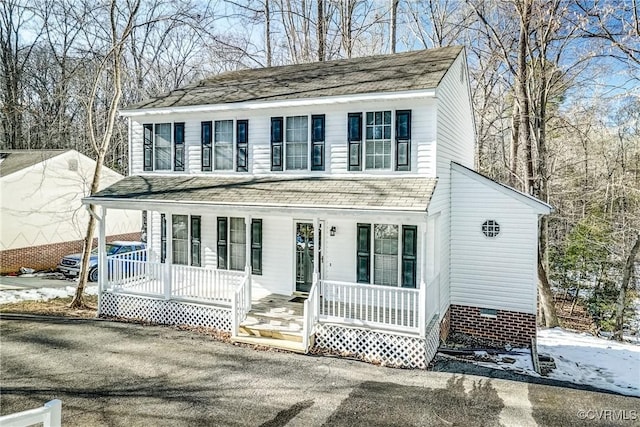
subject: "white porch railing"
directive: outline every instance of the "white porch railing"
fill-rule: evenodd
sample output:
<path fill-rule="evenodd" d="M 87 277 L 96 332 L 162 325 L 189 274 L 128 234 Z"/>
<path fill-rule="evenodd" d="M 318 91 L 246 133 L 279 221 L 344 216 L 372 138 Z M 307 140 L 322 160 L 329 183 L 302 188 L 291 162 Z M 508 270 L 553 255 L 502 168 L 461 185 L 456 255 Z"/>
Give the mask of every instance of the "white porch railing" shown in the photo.
<path fill-rule="evenodd" d="M 199 303 L 212 303 L 230 306 L 234 291 L 247 275 L 247 271 L 238 271 L 222 270 L 147 261 L 129 258 L 125 255 L 108 257 L 108 277 L 105 290 L 115 293 L 119 293 L 189 301 Z"/>
<path fill-rule="evenodd" d="M 320 295 L 319 314 L 321 320 L 331 322 L 344 323 L 416 334 L 420 332 L 419 314 L 420 306 L 419 290 L 415 289 L 322 280 L 319 291 Z"/>
<path fill-rule="evenodd" d="M 231 302 L 232 318 L 231 333 L 233 337 L 237 337 L 239 333 L 239 328 L 242 321 L 244 321 L 251 308 L 251 269 L 247 266 L 245 273 L 245 277 L 235 289 L 232 295 Z"/>
<path fill-rule="evenodd" d="M 45 403 L 42 407 L 6 415 L 0 417 L 0 426 L 13 427 L 24 427 L 41 424 L 45 427 L 61 427 L 61 418 L 62 402 L 57 399 Z"/>
<path fill-rule="evenodd" d="M 303 305 L 304 311 L 303 336 L 303 346 L 306 352 L 308 351 L 310 346 L 310 340 L 313 333 L 314 326 L 319 317 L 320 301 L 320 286 L 316 276 L 314 273 L 314 280 L 307 299 L 305 300 Z"/>

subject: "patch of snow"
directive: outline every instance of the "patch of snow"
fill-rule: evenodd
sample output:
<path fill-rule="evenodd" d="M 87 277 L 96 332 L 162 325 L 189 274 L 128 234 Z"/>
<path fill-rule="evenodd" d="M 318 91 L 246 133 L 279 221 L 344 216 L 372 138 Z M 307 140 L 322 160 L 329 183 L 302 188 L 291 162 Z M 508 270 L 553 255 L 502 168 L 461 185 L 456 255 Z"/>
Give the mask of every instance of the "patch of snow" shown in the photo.
<path fill-rule="evenodd" d="M 558 328 L 538 330 L 538 352 L 553 357 L 557 368 L 549 374 L 550 378 L 581 384 L 588 385 L 628 395 L 640 397 L 640 346 L 630 343 L 622 343 L 592 336 L 586 333 L 573 332 Z"/>
<path fill-rule="evenodd" d="M 76 286 L 68 286 L 64 288 L 43 288 L 19 290 L 14 290 L 0 291 L 0 304 L 13 303 L 23 301 L 47 301 L 51 299 L 68 297 L 75 295 L 76 290 Z M 85 293 L 88 295 L 97 295 L 98 291 L 97 285 L 90 285 L 85 288 Z"/>

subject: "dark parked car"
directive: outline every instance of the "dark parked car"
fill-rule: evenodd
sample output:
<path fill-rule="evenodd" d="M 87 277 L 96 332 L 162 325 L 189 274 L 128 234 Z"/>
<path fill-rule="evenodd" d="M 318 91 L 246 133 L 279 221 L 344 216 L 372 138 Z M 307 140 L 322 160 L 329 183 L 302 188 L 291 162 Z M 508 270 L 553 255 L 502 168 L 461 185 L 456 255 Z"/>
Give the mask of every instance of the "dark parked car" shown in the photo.
<path fill-rule="evenodd" d="M 134 254 L 132 252 L 142 251 L 146 249 L 145 243 L 135 241 L 116 241 L 106 244 L 106 248 L 107 256 L 120 255 L 131 253 L 130 257 L 133 259 L 142 261 L 146 260 L 145 252 Z M 82 253 L 78 253 L 64 256 L 56 268 L 68 277 L 75 277 L 79 275 L 82 258 Z M 94 248 L 91 253 L 89 264 L 89 281 L 96 282 L 98 279 L 98 248 Z M 129 259 L 125 255 L 124 259 Z"/>

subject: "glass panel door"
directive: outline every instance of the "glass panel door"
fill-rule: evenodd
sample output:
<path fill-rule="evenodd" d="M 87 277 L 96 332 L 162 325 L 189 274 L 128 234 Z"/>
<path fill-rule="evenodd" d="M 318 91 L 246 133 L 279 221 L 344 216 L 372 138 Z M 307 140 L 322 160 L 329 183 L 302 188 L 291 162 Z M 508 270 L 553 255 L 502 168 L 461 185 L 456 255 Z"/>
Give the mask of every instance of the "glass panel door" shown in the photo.
<path fill-rule="evenodd" d="M 305 222 L 298 222 L 295 229 L 296 249 L 296 254 L 295 258 L 296 262 L 296 292 L 308 293 L 311 288 L 313 280 L 314 264 L 314 228 L 313 223 Z M 320 261 L 322 259 L 321 247 L 322 237 L 322 228 L 320 225 L 319 234 L 319 244 L 318 248 Z"/>

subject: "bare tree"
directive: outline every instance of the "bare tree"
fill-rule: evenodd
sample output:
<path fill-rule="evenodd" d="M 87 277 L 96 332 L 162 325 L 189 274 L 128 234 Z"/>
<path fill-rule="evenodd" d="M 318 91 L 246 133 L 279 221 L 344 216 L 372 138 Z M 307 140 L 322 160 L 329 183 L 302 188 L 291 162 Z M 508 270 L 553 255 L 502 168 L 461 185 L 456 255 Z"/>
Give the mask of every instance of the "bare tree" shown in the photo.
<path fill-rule="evenodd" d="M 110 34 L 111 38 L 109 49 L 98 69 L 94 84 L 88 101 L 89 121 L 89 137 L 96 153 L 96 164 L 89 194 L 93 194 L 98 191 L 103 164 L 110 145 L 118 108 L 122 94 L 122 63 L 125 44 L 133 29 L 140 5 L 140 0 L 127 4 L 127 8 L 118 7 L 115 0 L 111 0 L 109 11 Z M 85 306 L 83 295 L 89 272 L 89 261 L 92 248 L 96 214 L 94 205 L 89 205 L 90 214 L 84 244 L 80 277 L 76 292 L 70 306 L 74 308 L 80 308 Z M 97 92 L 99 88 L 105 72 L 110 72 L 112 76 L 111 87 L 113 94 L 110 100 L 102 132 L 97 132 L 93 110 Z M 124 18 L 124 26 L 120 20 Z"/>

